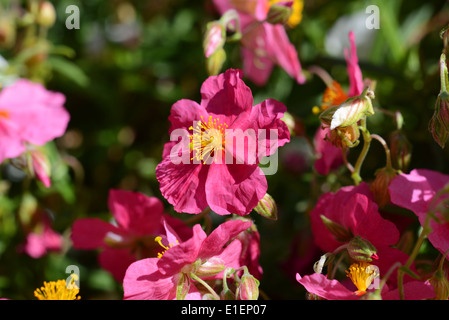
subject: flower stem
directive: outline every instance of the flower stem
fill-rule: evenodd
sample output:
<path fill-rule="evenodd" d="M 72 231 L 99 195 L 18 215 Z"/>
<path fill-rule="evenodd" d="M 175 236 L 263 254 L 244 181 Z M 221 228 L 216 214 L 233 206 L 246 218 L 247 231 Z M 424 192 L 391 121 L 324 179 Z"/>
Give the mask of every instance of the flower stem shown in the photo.
<path fill-rule="evenodd" d="M 216 292 L 203 280 L 193 273 L 190 273 L 189 276 L 192 279 L 200 283 L 211 293 L 215 300 L 220 300 L 220 298 Z"/>
<path fill-rule="evenodd" d="M 359 184 L 363 181 L 360 175 L 361 168 L 364 161 L 369 150 L 372 139 L 370 134 L 366 127 L 366 116 L 361 119 L 360 131 L 361 129 L 364 140 L 364 144 L 361 152 L 358 158 L 354 167 L 354 171 L 351 176 L 357 186 Z"/>
<path fill-rule="evenodd" d="M 382 145 L 384 148 L 386 155 L 386 167 L 388 168 L 392 168 L 390 150 L 385 140 L 380 136 L 376 134 L 371 134 L 371 138 L 378 140 Z"/>

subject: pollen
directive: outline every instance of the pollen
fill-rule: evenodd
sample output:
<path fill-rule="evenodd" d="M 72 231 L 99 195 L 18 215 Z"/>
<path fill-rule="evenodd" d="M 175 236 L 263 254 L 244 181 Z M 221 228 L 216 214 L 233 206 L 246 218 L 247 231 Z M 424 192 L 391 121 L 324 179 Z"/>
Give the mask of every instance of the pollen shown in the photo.
<path fill-rule="evenodd" d="M 329 107 L 336 106 L 341 104 L 348 99 L 348 97 L 341 87 L 341 86 L 338 82 L 334 81 L 325 89 L 325 90 L 323 95 L 321 108 L 322 110 L 323 111 L 329 108 Z"/>
<path fill-rule="evenodd" d="M 155 243 L 156 242 L 164 249 L 163 251 L 158 253 L 157 256 L 159 258 L 160 258 L 164 255 L 166 251 L 175 246 L 179 244 L 178 240 L 177 239 L 175 244 L 170 243 L 168 246 L 168 247 L 162 244 L 162 238 L 159 236 L 154 239 Z"/>
<path fill-rule="evenodd" d="M 208 162 L 209 158 L 214 158 L 217 153 L 225 148 L 225 131 L 228 125 L 220 122 L 219 118 L 213 118 L 210 115 L 206 122 L 201 115 L 201 120 L 196 122 L 195 126 L 191 126 L 188 130 L 192 130 L 192 135 L 190 135 L 191 142 L 190 143 L 191 150 L 193 151 L 193 156 L 191 160 L 195 159 L 204 163 Z"/>
<path fill-rule="evenodd" d="M 379 276 L 377 267 L 366 262 L 358 262 L 352 264 L 346 272 L 348 277 L 349 277 L 358 289 L 355 293 L 357 295 L 361 295 L 365 294 L 367 289 L 371 284 L 373 280 Z"/>
<path fill-rule="evenodd" d="M 37 288 L 34 292 L 34 296 L 40 300 L 79 300 L 81 296 L 77 296 L 79 292 L 79 288 L 74 284 L 74 279 L 73 276 L 71 281 L 68 285 L 65 280 L 60 280 L 56 281 L 44 282 L 44 286 Z"/>
<path fill-rule="evenodd" d="M 8 111 L 4 110 L 0 110 L 0 119 L 3 118 L 8 119 L 9 117 L 10 116 Z"/>

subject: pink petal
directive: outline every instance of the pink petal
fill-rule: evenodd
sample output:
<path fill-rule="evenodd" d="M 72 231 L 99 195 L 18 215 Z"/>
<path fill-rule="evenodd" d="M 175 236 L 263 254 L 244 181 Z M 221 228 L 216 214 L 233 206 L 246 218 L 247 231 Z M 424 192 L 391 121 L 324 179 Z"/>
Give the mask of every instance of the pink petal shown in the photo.
<path fill-rule="evenodd" d="M 207 202 L 212 210 L 216 213 L 220 215 L 234 214 L 243 215 L 249 214 L 259 201 L 267 193 L 267 182 L 263 171 L 256 165 L 242 165 L 236 164 L 232 165 L 218 164 L 212 164 L 209 169 L 206 184 L 206 192 Z"/>
<path fill-rule="evenodd" d="M 79 249 L 93 249 L 98 248 L 105 247 L 105 243 L 104 240 L 108 232 L 112 232 L 118 235 L 122 235 L 122 231 L 113 225 L 98 218 L 83 218 L 75 221 L 72 226 L 71 235 L 71 239 L 73 243 L 74 248 Z"/>
<path fill-rule="evenodd" d="M 102 268 L 110 272 L 118 283 L 122 283 L 127 269 L 132 263 L 136 261 L 136 257 L 130 253 L 128 249 L 118 249 L 106 247 L 98 256 L 98 261 Z"/>
<path fill-rule="evenodd" d="M 329 128 L 325 128 L 319 127 L 315 134 L 314 139 L 314 144 L 316 153 L 318 157 L 314 164 L 314 166 L 317 172 L 322 175 L 327 175 L 330 171 L 335 169 L 341 166 L 344 162 L 341 148 L 336 147 L 329 141 L 325 139 L 329 132 Z"/>
<path fill-rule="evenodd" d="M 180 272 L 183 267 L 192 263 L 197 259 L 200 248 L 203 242 L 207 236 L 203 230 L 198 224 L 193 227 L 193 235 L 190 239 L 175 246 L 167 250 L 164 254 L 159 260 L 157 264 L 160 273 L 164 275 L 173 275 Z"/>
<path fill-rule="evenodd" d="M 220 122 L 231 126 L 235 119 L 243 112 L 250 112 L 253 105 L 253 98 L 251 90 L 242 80 L 242 70 L 229 69 L 223 73 L 216 76 L 211 76 L 205 80 L 201 88 L 201 93 L 202 99 L 201 104 L 213 118 L 219 118 Z"/>
<path fill-rule="evenodd" d="M 241 51 L 243 62 L 243 68 L 245 76 L 249 79 L 255 84 L 259 86 L 265 85 L 269 78 L 271 74 L 274 67 L 274 62 L 265 55 L 267 54 L 256 54 L 254 50 L 242 46 Z M 265 51 L 256 51 L 260 53 Z"/>
<path fill-rule="evenodd" d="M 111 189 L 109 193 L 108 205 L 112 213 L 120 228 L 122 228 L 130 233 L 142 235 L 149 234 L 153 234 L 158 230 L 164 209 L 162 202 L 157 197 L 149 197 L 141 193 L 128 191 Z"/>
<path fill-rule="evenodd" d="M 248 221 L 238 220 L 239 219 L 225 222 L 221 224 L 215 229 L 212 232 L 205 240 L 202 245 L 200 251 L 198 255 L 201 258 L 208 258 L 220 254 L 226 244 L 235 237 L 242 232 L 247 229 L 251 227 L 252 222 Z"/>
<path fill-rule="evenodd" d="M 404 284 L 404 300 L 422 300 L 431 299 L 435 297 L 434 289 L 431 284 L 427 281 L 423 282 L 424 281 L 411 281 Z M 400 300 L 399 293 L 399 289 L 396 289 L 382 294 L 382 300 Z"/>
<path fill-rule="evenodd" d="M 124 297 L 125 300 L 164 300 L 169 298 L 171 292 L 176 286 L 175 279 L 171 276 L 165 276 L 158 272 L 158 268 L 157 264 L 159 260 L 158 258 L 148 258 L 146 259 L 138 260 L 130 265 L 127 270 L 123 281 Z"/>
<path fill-rule="evenodd" d="M 339 281 L 335 280 L 329 280 L 326 276 L 322 274 L 316 273 L 302 277 L 298 274 L 296 275 L 296 279 L 299 283 L 303 285 L 308 292 L 316 295 L 324 299 L 329 300 L 355 300 L 359 299 L 359 297 L 342 285 Z"/>
<path fill-rule="evenodd" d="M 166 156 L 156 168 L 156 176 L 160 184 L 161 193 L 174 208 L 177 212 L 194 213 L 201 213 L 208 205 L 206 201 L 205 184 L 207 173 L 209 169 L 208 165 L 185 164 L 181 163 L 177 164 L 173 163 L 169 156 Z"/>
<path fill-rule="evenodd" d="M 17 157 L 23 153 L 26 149 L 22 139 L 19 134 L 20 130 L 14 122 L 4 119 L 0 119 L 0 164 L 4 159 Z"/>
<path fill-rule="evenodd" d="M 200 121 L 202 116 L 207 122 L 208 114 L 204 108 L 194 101 L 186 99 L 181 99 L 172 105 L 171 112 L 169 118 L 171 125 L 169 132 L 170 133 L 175 129 L 183 128 L 187 130 L 190 127 L 194 125 L 194 121 Z"/>
<path fill-rule="evenodd" d="M 358 63 L 357 50 L 355 42 L 355 37 L 353 31 L 349 31 L 350 50 L 350 54 L 346 48 L 344 52 L 347 65 L 347 70 L 349 78 L 350 85 L 348 94 L 351 97 L 360 95 L 363 91 L 364 87 L 362 73 Z"/>

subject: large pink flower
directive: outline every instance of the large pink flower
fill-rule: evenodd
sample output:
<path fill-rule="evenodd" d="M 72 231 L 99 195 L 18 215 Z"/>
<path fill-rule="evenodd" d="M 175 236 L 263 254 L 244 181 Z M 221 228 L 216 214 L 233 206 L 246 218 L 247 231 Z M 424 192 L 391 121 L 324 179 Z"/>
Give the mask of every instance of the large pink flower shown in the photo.
<path fill-rule="evenodd" d="M 156 174 L 162 194 L 174 207 L 177 212 L 198 213 L 209 207 L 218 214 L 223 215 L 230 214 L 247 215 L 267 192 L 267 182 L 263 171 L 258 165 L 261 160 L 261 155 L 269 156 L 274 154 L 277 148 L 290 140 L 290 134 L 286 125 L 281 119 L 287 107 L 272 98 L 254 106 L 251 91 L 241 79 L 242 71 L 231 69 L 220 75 L 209 77 L 203 84 L 201 90 L 202 99 L 200 104 L 190 100 L 184 99 L 177 102 L 172 106 L 170 118 L 171 124 L 170 132 L 172 141 L 165 145 L 162 162 L 156 167 Z M 180 136 L 182 141 L 177 142 Z"/>
<path fill-rule="evenodd" d="M 297 51 L 295 47 L 290 41 L 283 25 L 265 22 L 270 5 L 268 0 L 241 1 L 227 0 L 213 0 L 220 14 L 224 14 L 228 10 L 235 9 L 238 13 L 243 35 L 241 40 L 243 61 L 245 75 L 257 85 L 264 85 L 267 81 L 275 64 L 282 67 L 288 74 L 300 84 L 305 83 L 305 78 L 298 57 Z"/>
<path fill-rule="evenodd" d="M 46 90 L 44 86 L 24 79 L 20 79 L 10 86 L 4 88 L 0 93 L 0 163 L 7 158 L 13 158 L 18 156 L 26 150 L 26 144 L 42 145 L 54 139 L 63 135 L 65 131 L 70 118 L 69 114 L 63 106 L 65 99 L 63 94 Z"/>
<path fill-rule="evenodd" d="M 176 299 L 176 293 L 179 280 L 187 277 L 186 283 L 190 283 L 186 299 L 202 299 L 195 281 L 191 277 L 191 273 L 196 274 L 201 266 L 220 265 L 236 269 L 240 267 L 240 257 L 242 246 L 240 240 L 234 238 L 243 231 L 251 227 L 252 222 L 237 219 L 221 223 L 208 237 L 199 224 L 193 227 L 193 237 L 183 243 L 172 229 L 167 226 L 165 244 L 167 249 L 160 258 L 148 258 L 137 261 L 130 265 L 127 271 L 123 282 L 124 294 L 124 299 L 153 300 L 169 300 Z M 208 278 L 222 278 L 222 272 Z"/>
<path fill-rule="evenodd" d="M 421 224 L 424 225 L 428 212 L 434 208 L 430 207 L 436 193 L 449 184 L 449 176 L 435 171 L 424 169 L 414 169 L 408 174 L 400 174 L 390 183 L 389 190 L 392 203 L 399 206 L 410 210 L 416 214 Z M 433 246 L 443 254 L 447 254 L 449 247 L 449 224 L 441 214 L 443 212 L 437 212 L 436 215 L 442 221 L 437 221 L 433 219 L 429 222 L 432 230 L 428 237 Z M 435 205 L 440 201 L 445 198 L 447 199 L 447 193 L 435 201 Z"/>
<path fill-rule="evenodd" d="M 89 250 L 100 248 L 103 250 L 99 255 L 99 262 L 102 267 L 112 273 L 116 280 L 121 282 L 128 266 L 133 262 L 139 259 L 155 256 L 159 248 L 153 239 L 163 232 L 163 220 L 168 221 L 179 233 L 183 239 L 191 236 L 191 229 L 184 225 L 182 221 L 165 214 L 162 202 L 158 198 L 146 196 L 137 192 L 118 190 L 110 190 L 109 197 L 109 206 L 114 218 L 113 224 L 97 218 L 84 218 L 76 220 L 72 227 L 71 238 L 75 249 Z"/>

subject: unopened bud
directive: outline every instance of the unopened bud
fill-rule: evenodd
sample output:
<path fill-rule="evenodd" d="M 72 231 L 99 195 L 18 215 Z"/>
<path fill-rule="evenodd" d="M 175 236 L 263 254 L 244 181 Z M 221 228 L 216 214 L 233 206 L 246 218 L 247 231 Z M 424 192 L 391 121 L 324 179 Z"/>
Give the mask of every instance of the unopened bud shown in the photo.
<path fill-rule="evenodd" d="M 33 174 L 43 183 L 46 188 L 50 187 L 51 183 L 50 179 L 51 171 L 50 162 L 46 154 L 40 150 L 31 150 L 30 152 L 32 167 Z"/>
<path fill-rule="evenodd" d="M 206 278 L 215 276 L 225 269 L 225 264 L 224 262 L 221 258 L 213 257 L 201 264 L 198 268 L 195 273 L 198 277 L 202 278 Z"/>
<path fill-rule="evenodd" d="M 268 23 L 275 24 L 286 24 L 291 16 L 292 12 L 293 1 L 281 1 L 279 2 L 271 5 L 268 12 L 266 20 Z"/>
<path fill-rule="evenodd" d="M 16 40 L 16 27 L 15 23 L 13 19 L 10 15 L 6 14 L 2 14 L 1 16 L 0 14 L 0 48 L 6 49 L 10 49 L 14 44 Z"/>
<path fill-rule="evenodd" d="M 429 280 L 433 287 L 435 292 L 435 299 L 438 300 L 448 300 L 449 296 L 449 288 L 448 273 L 444 263 L 437 269 Z"/>
<path fill-rule="evenodd" d="M 412 145 L 402 130 L 396 130 L 390 134 L 390 150 L 392 165 L 396 168 L 404 172 L 406 172 L 411 160 L 412 150 Z"/>
<path fill-rule="evenodd" d="M 190 289 L 190 279 L 188 275 L 184 273 L 179 273 L 179 277 L 176 290 L 176 299 L 179 300 L 184 300 L 188 293 Z"/>
<path fill-rule="evenodd" d="M 206 59 L 206 67 L 209 74 L 210 75 L 215 75 L 219 74 L 222 68 L 224 63 L 226 60 L 226 53 L 224 49 L 222 48 L 218 48 L 212 55 L 207 58 Z"/>
<path fill-rule="evenodd" d="M 390 196 L 389 192 L 388 187 L 393 179 L 398 175 L 397 171 L 391 167 L 386 167 L 376 170 L 375 175 L 375 180 L 371 183 L 370 187 L 370 191 L 373 193 L 375 202 L 380 206 L 378 207 L 384 207 L 390 203 Z"/>
<path fill-rule="evenodd" d="M 56 20 L 56 12 L 54 7 L 51 2 L 47 1 L 44 1 L 39 4 L 38 14 L 37 15 L 36 22 L 40 25 L 48 28 L 54 25 L 54 24 Z"/>
<path fill-rule="evenodd" d="M 336 147 L 340 148 L 344 148 L 348 147 L 351 148 L 357 146 L 359 142 L 360 135 L 360 131 L 356 123 L 349 126 L 343 127 L 339 127 L 335 129 L 329 131 L 330 133 L 329 141 Z"/>
<path fill-rule="evenodd" d="M 203 46 L 205 57 L 208 58 L 214 53 L 218 50 L 223 48 L 223 46 L 226 40 L 226 31 L 225 27 L 220 22 L 214 21 L 207 24 L 205 36 L 203 42 Z"/>
<path fill-rule="evenodd" d="M 350 230 L 331 220 L 323 215 L 319 215 L 322 221 L 325 226 L 334 236 L 337 241 L 343 242 L 347 242 L 351 240 L 354 236 Z"/>
<path fill-rule="evenodd" d="M 449 92 L 443 91 L 438 95 L 437 100 L 435 106 L 435 110 L 433 115 L 429 123 L 429 129 L 435 141 L 443 148 L 449 136 Z"/>
<path fill-rule="evenodd" d="M 374 259 L 378 260 L 377 250 L 368 240 L 364 239 L 359 236 L 355 236 L 354 238 L 349 241 L 347 249 L 350 257 L 355 260 L 358 261 L 370 262 Z"/>
<path fill-rule="evenodd" d="M 267 193 L 259 202 L 254 209 L 257 213 L 266 218 L 273 220 L 277 220 L 278 216 L 277 206 L 275 201 L 272 196 Z"/>
<path fill-rule="evenodd" d="M 259 282 L 255 277 L 250 274 L 246 272 L 245 272 L 241 279 L 241 280 L 237 288 L 236 295 L 236 297 L 240 300 L 257 300 L 259 296 Z"/>

